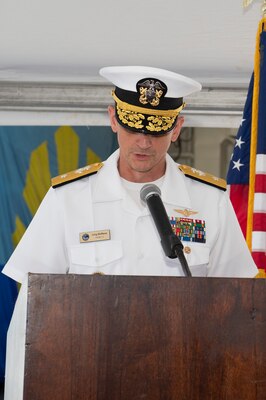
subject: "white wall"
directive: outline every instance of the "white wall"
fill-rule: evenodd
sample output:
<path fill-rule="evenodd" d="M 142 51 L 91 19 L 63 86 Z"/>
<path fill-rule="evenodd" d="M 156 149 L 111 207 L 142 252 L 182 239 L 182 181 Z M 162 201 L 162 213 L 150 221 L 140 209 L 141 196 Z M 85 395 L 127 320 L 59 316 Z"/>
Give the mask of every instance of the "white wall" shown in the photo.
<path fill-rule="evenodd" d="M 222 152 L 222 144 L 224 140 L 231 137 L 236 135 L 238 129 L 234 129 L 216 128 L 215 129 L 209 128 L 195 128 L 194 133 L 194 147 L 195 151 L 194 156 L 194 167 L 203 171 L 212 173 L 216 176 L 220 177 L 225 178 L 224 173 L 225 169 L 227 172 L 227 168 L 229 161 L 229 155 Z M 224 167 L 224 171 L 221 167 L 221 163 L 226 164 Z"/>

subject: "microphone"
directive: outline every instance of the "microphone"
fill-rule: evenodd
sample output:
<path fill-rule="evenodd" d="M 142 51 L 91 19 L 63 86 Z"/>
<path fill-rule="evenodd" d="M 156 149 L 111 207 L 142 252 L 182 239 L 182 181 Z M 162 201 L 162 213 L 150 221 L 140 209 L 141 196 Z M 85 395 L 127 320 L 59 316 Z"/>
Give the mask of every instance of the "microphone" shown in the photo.
<path fill-rule="evenodd" d="M 186 276 L 192 276 L 190 271 L 185 257 L 183 253 L 183 246 L 179 238 L 175 235 L 173 231 L 166 212 L 165 208 L 161 199 L 161 191 L 156 185 L 152 184 L 147 184 L 142 187 L 140 193 L 140 197 L 143 202 L 147 204 L 153 219 L 161 240 L 161 242 L 165 255 L 170 258 L 176 258 L 178 257 L 185 275 Z"/>

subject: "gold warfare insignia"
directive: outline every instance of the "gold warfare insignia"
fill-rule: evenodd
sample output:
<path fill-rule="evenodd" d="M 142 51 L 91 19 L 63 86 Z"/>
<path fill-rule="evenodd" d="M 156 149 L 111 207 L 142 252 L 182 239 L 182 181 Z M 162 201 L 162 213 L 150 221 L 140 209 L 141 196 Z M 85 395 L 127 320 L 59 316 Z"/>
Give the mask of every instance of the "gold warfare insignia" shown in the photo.
<path fill-rule="evenodd" d="M 154 79 L 144 79 L 146 80 L 142 80 L 137 83 L 137 88 L 140 95 L 139 99 L 140 103 L 144 105 L 149 104 L 155 107 L 159 105 L 161 97 L 162 97 L 166 94 L 167 90 L 167 89 L 166 85 L 162 82 Z"/>
<path fill-rule="evenodd" d="M 252 0 L 243 0 L 243 7 L 246 8 L 254 1 Z"/>
<path fill-rule="evenodd" d="M 199 212 L 191 210 L 187 209 L 182 210 L 180 209 L 174 209 L 174 211 L 186 217 L 190 217 L 189 216 L 197 214 Z"/>

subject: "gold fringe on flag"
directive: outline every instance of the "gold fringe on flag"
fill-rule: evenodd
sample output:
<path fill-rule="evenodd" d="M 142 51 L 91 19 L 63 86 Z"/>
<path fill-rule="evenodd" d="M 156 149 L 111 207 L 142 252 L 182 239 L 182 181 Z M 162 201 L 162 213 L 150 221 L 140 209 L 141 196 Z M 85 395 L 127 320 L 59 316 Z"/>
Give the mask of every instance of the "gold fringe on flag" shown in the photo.
<path fill-rule="evenodd" d="M 266 274 L 265 270 L 262 269 L 258 269 L 259 272 L 258 273 L 255 277 L 256 278 L 266 278 Z"/>
<path fill-rule="evenodd" d="M 254 1 L 252 0 L 243 0 L 243 7 L 246 8 Z"/>
<path fill-rule="evenodd" d="M 266 0 L 263 1 L 262 9 L 262 13 L 263 17 L 266 17 Z"/>

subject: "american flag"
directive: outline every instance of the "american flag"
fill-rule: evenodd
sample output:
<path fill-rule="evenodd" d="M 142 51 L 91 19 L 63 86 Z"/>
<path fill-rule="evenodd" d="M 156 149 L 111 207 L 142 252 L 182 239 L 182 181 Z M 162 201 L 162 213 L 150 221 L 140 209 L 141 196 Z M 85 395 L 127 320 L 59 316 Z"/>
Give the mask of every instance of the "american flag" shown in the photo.
<path fill-rule="evenodd" d="M 247 243 L 252 253 L 253 258 L 262 276 L 265 277 L 266 267 L 266 57 L 264 53 L 266 49 L 266 16 L 260 22 L 258 31 L 255 58 L 255 63 L 254 72 L 251 79 L 244 109 L 243 116 L 236 138 L 233 154 L 230 163 L 227 177 L 227 181 L 231 200 Z"/>

